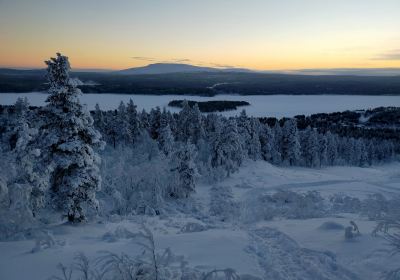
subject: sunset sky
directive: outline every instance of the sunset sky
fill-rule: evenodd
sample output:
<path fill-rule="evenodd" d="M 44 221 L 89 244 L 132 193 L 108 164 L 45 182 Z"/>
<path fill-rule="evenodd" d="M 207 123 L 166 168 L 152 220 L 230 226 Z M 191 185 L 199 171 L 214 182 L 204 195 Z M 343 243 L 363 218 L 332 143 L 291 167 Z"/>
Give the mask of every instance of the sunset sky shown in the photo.
<path fill-rule="evenodd" d="M 91 68 L 120 69 L 144 65 L 157 62 L 176 62 L 218 67 L 227 66 L 269 70 L 316 68 L 355 68 L 400 67 L 400 0 L 67 0 L 0 0 L 0 67 L 44 67 L 43 61 L 59 51 L 69 57 L 74 68 Z"/>

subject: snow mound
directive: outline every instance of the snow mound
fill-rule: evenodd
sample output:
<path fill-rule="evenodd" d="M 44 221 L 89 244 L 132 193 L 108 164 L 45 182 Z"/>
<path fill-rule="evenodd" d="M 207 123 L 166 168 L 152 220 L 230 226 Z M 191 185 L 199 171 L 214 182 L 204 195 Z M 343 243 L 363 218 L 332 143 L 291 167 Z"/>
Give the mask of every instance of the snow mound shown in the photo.
<path fill-rule="evenodd" d="M 337 263 L 334 254 L 327 252 L 320 252 L 308 249 L 301 248 L 295 241 L 285 234 L 277 230 L 268 227 L 264 227 L 250 231 L 250 235 L 252 242 L 249 247 L 249 251 L 255 254 L 259 264 L 263 270 L 265 275 L 264 279 L 283 280 L 311 279 L 342 280 L 359 279 L 356 275 L 346 269 Z"/>
<path fill-rule="evenodd" d="M 180 232 L 183 233 L 187 233 L 200 232 L 204 231 L 208 229 L 208 227 L 204 225 L 199 223 L 189 222 L 182 227 Z"/>
<path fill-rule="evenodd" d="M 115 242 L 121 239 L 129 239 L 134 238 L 138 235 L 134 233 L 122 226 L 118 226 L 114 231 L 110 231 L 106 233 L 102 236 L 102 240 L 106 242 Z"/>
<path fill-rule="evenodd" d="M 56 240 L 51 232 L 44 230 L 35 233 L 34 236 L 35 240 L 35 244 L 31 251 L 31 253 L 35 253 L 51 248 L 58 248 L 61 246 L 65 246 L 66 242 L 61 240 Z"/>
<path fill-rule="evenodd" d="M 303 219 L 323 217 L 326 213 L 326 208 L 323 197 L 321 196 L 319 192 L 313 191 L 309 191 L 305 193 L 299 193 L 288 190 L 280 190 L 272 194 L 263 194 L 255 193 L 242 203 L 242 220 L 248 223 L 263 220 L 271 220 L 276 217 L 292 219 Z"/>

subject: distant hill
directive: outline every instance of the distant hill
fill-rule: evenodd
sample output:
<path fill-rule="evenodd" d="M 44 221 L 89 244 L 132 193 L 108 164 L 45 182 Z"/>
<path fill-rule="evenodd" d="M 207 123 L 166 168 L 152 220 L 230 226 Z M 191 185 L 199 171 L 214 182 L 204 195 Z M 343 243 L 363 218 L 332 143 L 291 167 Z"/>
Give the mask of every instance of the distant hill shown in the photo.
<path fill-rule="evenodd" d="M 319 75 L 279 74 L 255 72 L 227 68 L 223 69 L 185 65 L 176 65 L 156 64 L 144 67 L 131 71 L 126 74 L 115 72 L 86 72 L 72 71 L 71 77 L 78 78 L 83 82 L 79 87 L 84 93 L 111 93 L 134 94 L 164 95 L 166 94 L 212 96 L 219 94 L 259 95 L 287 94 L 298 95 L 304 94 L 367 95 L 400 95 L 400 76 L 375 76 L 353 75 Z M 0 69 L 0 92 L 21 92 L 44 91 L 48 88 L 46 81 L 44 69 L 28 70 Z M 164 73 L 150 74 L 151 71 L 167 71 Z"/>
<path fill-rule="evenodd" d="M 304 69 L 289 71 L 287 71 L 284 73 L 291 74 L 318 75 L 334 75 L 339 76 L 337 75 L 346 76 L 400 76 L 400 68 L 333 68 L 331 69 Z"/>
<path fill-rule="evenodd" d="M 252 72 L 251 70 L 242 68 L 220 68 L 204 67 L 187 64 L 169 63 L 157 63 L 153 64 L 150 64 L 146 66 L 140 67 L 131 68 L 123 70 L 116 71 L 113 73 L 128 75 L 156 74 L 182 73 L 189 73 L 212 72 Z"/>

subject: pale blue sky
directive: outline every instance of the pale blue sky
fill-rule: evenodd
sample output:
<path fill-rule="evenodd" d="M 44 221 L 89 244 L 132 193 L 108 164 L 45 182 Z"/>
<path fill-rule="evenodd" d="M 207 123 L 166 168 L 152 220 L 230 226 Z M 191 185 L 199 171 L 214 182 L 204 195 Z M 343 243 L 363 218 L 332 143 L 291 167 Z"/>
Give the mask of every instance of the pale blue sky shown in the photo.
<path fill-rule="evenodd" d="M 261 69 L 281 69 L 331 67 L 387 67 L 400 66 L 400 0 L 394 0 L 218 0 L 107 0 L 0 0 L 0 66 L 40 66 L 43 60 L 58 51 L 66 53 L 76 67 L 121 68 L 144 64 L 153 61 L 173 61 L 177 59 L 187 59 L 196 64 L 216 64 L 238 66 Z M 148 57 L 150 60 L 134 59 L 130 57 Z"/>

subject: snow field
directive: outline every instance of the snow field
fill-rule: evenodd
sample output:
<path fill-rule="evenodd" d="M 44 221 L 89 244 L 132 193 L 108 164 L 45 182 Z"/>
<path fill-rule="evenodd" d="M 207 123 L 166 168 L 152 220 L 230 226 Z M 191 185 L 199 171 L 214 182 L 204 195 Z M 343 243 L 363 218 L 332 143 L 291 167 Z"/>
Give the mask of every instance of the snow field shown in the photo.
<path fill-rule="evenodd" d="M 366 168 L 350 167 L 334 167 L 319 169 L 277 167 L 262 161 L 247 161 L 239 171 L 223 181 L 214 184 L 200 183 L 193 197 L 194 201 L 202 205 L 203 216 L 196 218 L 188 214 L 176 214 L 171 216 L 149 217 L 133 217 L 123 220 L 94 223 L 81 226 L 53 225 L 49 229 L 57 243 L 52 247 L 34 253 L 30 252 L 35 245 L 34 240 L 0 242 L 0 279 L 47 279 L 52 275 L 58 275 L 57 264 L 61 262 L 66 265 L 72 264 L 75 252 L 83 252 L 90 258 L 96 258 L 100 251 L 123 252 L 129 255 L 136 255 L 142 252 L 136 241 L 123 234 L 116 234 L 116 228 L 124 228 L 131 232 L 140 231 L 142 221 L 154 234 L 157 250 L 161 252 L 169 247 L 175 255 L 183 255 L 189 266 L 205 271 L 216 269 L 233 268 L 240 275 L 251 275 L 260 279 L 379 279 L 384 271 L 396 268 L 400 260 L 399 256 L 391 256 L 388 245 L 382 237 L 370 235 L 377 223 L 357 214 L 338 213 L 317 218 L 303 219 L 287 219 L 283 217 L 277 217 L 271 220 L 259 220 L 244 223 L 240 217 L 225 217 L 223 222 L 219 215 L 209 217 L 213 189 L 229 189 L 230 193 L 224 205 L 241 206 L 252 202 L 255 198 L 265 194 L 271 194 L 281 189 L 287 189 L 300 194 L 310 190 L 318 191 L 324 198 L 339 192 L 362 199 L 369 194 L 380 193 L 389 199 L 400 192 L 400 164 L 396 163 Z M 353 240 L 345 240 L 343 227 L 348 226 L 350 221 L 354 221 L 359 227 L 361 235 Z M 188 223 L 198 224 L 202 227 L 190 227 L 194 232 L 181 232 Z M 320 226 L 329 221 L 328 226 Z"/>

